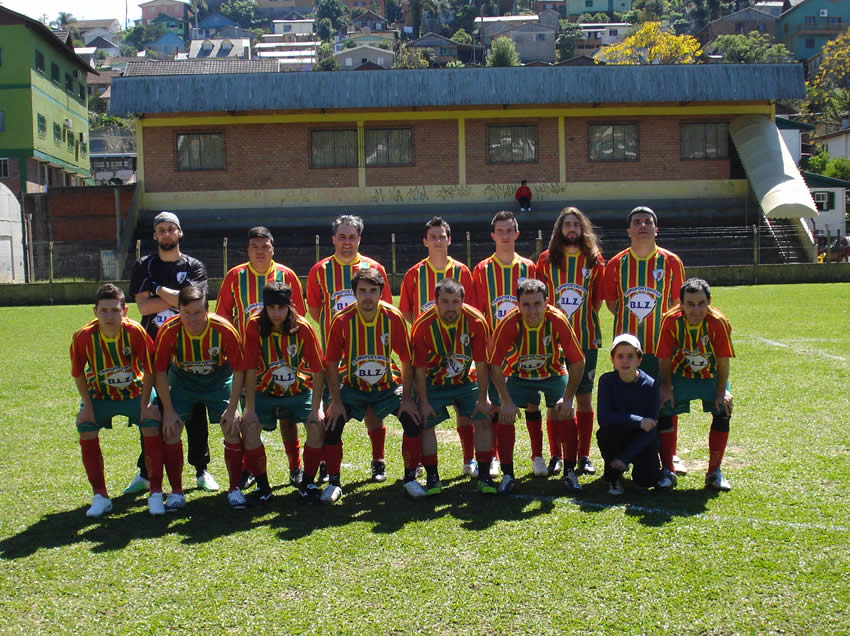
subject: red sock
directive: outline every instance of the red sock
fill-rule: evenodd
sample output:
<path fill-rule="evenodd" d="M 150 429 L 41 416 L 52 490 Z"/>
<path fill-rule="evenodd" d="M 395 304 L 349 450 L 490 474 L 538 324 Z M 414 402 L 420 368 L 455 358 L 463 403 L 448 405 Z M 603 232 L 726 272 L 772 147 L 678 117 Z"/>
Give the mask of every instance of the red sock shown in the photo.
<path fill-rule="evenodd" d="M 677 447 L 678 425 L 678 415 L 672 415 L 673 429 L 672 434 L 673 438 L 672 445 L 672 449 L 673 455 L 677 455 Z"/>
<path fill-rule="evenodd" d="M 675 452 L 676 437 L 674 431 L 665 431 L 659 433 L 660 447 L 660 457 L 662 468 L 673 471 L 673 456 Z"/>
<path fill-rule="evenodd" d="M 457 432 L 459 436 L 462 449 L 463 461 L 465 464 L 470 462 L 474 456 L 474 430 L 473 425 L 457 426 Z"/>
<path fill-rule="evenodd" d="M 300 443 L 297 437 L 291 441 L 284 441 L 285 452 L 288 458 L 289 468 L 290 471 L 294 471 L 301 467 L 300 452 Z"/>
<path fill-rule="evenodd" d="M 431 468 L 436 468 L 438 464 L 438 458 L 437 453 L 433 455 L 422 455 L 421 460 L 423 465 L 426 469 Z"/>
<path fill-rule="evenodd" d="M 385 455 L 385 446 L 386 428 L 382 425 L 380 428 L 374 429 L 370 429 L 368 432 L 372 447 L 372 460 L 374 461 L 383 460 Z"/>
<path fill-rule="evenodd" d="M 709 437 L 709 457 L 708 474 L 720 467 L 725 451 L 728 439 L 729 433 L 712 430 L 710 430 Z"/>
<path fill-rule="evenodd" d="M 476 458 L 478 462 L 479 466 L 479 475 L 485 476 L 489 474 L 489 467 L 493 457 L 492 451 L 487 450 L 485 451 L 476 451 Z"/>
<path fill-rule="evenodd" d="M 143 436 L 144 457 L 150 486 L 150 493 L 162 492 L 163 471 L 164 463 L 164 455 L 163 438 L 159 435 L 154 436 Z"/>
<path fill-rule="evenodd" d="M 499 444 L 500 434 L 502 426 L 497 415 L 491 422 L 492 437 L 493 441 L 492 450 L 493 457 L 498 458 L 500 457 L 499 450 Z"/>
<path fill-rule="evenodd" d="M 324 457 L 324 448 L 315 448 L 305 444 L 303 455 L 303 465 L 305 477 L 315 478 L 320 463 Z"/>
<path fill-rule="evenodd" d="M 171 487 L 172 492 L 178 494 L 183 494 L 182 480 L 183 464 L 183 449 L 182 440 L 172 444 L 164 443 L 164 460 L 165 468 Z"/>
<path fill-rule="evenodd" d="M 526 413 L 526 426 L 529 434 L 532 458 L 542 456 L 543 433 L 542 430 L 542 418 L 539 412 Z"/>
<path fill-rule="evenodd" d="M 411 437 L 404 433 L 402 440 L 402 451 L 404 466 L 405 470 L 415 469 L 419 461 L 421 453 L 421 436 Z"/>
<path fill-rule="evenodd" d="M 104 465 L 103 458 L 98 438 L 92 439 L 80 439 L 80 443 L 82 456 L 82 460 L 87 476 L 92 488 L 93 494 L 99 494 L 105 497 L 109 497 L 105 486 Z"/>
<path fill-rule="evenodd" d="M 566 420 L 561 420 L 559 423 L 560 426 L 563 457 L 564 462 L 571 467 L 574 467 L 577 461 L 578 444 L 579 436 L 576 417 Z"/>
<path fill-rule="evenodd" d="M 578 428 L 578 457 L 585 457 L 589 456 L 593 435 L 594 411 L 589 411 L 577 412 L 576 416 Z"/>
<path fill-rule="evenodd" d="M 547 413 L 546 424 L 547 434 L 550 452 L 550 457 L 560 456 L 561 448 L 559 436 L 556 423 Z"/>
<path fill-rule="evenodd" d="M 229 476 L 229 491 L 238 490 L 241 481 L 242 469 L 243 451 L 241 443 L 237 444 L 233 444 L 224 442 L 224 457 Z"/>
<path fill-rule="evenodd" d="M 258 447 L 248 450 L 244 450 L 243 457 L 243 463 L 251 474 L 256 476 L 265 474 L 267 471 L 267 457 L 264 445 L 260 444 Z"/>
<path fill-rule="evenodd" d="M 329 444 L 324 446 L 324 455 L 326 463 L 326 467 L 328 475 L 340 475 L 341 463 L 343 452 L 343 447 L 341 442 L 338 444 Z"/>
<path fill-rule="evenodd" d="M 513 463 L 513 459 L 515 440 L 515 426 L 501 425 L 499 432 L 499 450 L 501 463 Z"/>

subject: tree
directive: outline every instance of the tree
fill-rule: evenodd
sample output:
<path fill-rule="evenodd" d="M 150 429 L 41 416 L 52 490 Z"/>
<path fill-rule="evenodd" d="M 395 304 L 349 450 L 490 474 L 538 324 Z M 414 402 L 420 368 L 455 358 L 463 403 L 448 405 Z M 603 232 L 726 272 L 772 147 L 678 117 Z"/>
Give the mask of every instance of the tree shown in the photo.
<path fill-rule="evenodd" d="M 333 54 L 333 49 L 329 42 L 324 42 L 319 45 L 317 52 L 317 62 L 313 70 L 318 71 L 336 71 L 340 69 L 339 65 Z"/>
<path fill-rule="evenodd" d="M 759 63 L 779 63 L 792 61 L 791 53 L 784 44 L 777 44 L 769 34 L 762 34 L 757 31 L 753 31 L 748 34 L 718 36 L 714 41 L 717 51 L 723 55 L 723 62 L 752 64 Z"/>
<path fill-rule="evenodd" d="M 405 47 L 396 58 L 393 64 L 393 69 L 423 69 L 429 67 L 429 62 L 423 55 L 421 51 L 417 48 Z"/>
<path fill-rule="evenodd" d="M 60 11 L 56 19 L 51 25 L 59 29 L 66 30 L 71 23 L 76 22 L 76 18 L 70 13 Z"/>
<path fill-rule="evenodd" d="M 846 113 L 850 112 L 850 29 L 827 43 L 822 50 L 822 61 L 814 76 L 807 84 L 808 101 L 805 109 L 812 113 L 821 113 L 830 119 L 837 121 Z"/>
<path fill-rule="evenodd" d="M 837 157 L 830 160 L 824 171 L 824 176 L 850 181 L 850 160 L 845 158 Z"/>
<path fill-rule="evenodd" d="M 262 26 L 266 23 L 264 19 L 256 15 L 256 6 L 253 0 L 230 0 L 220 5 L 219 12 L 224 16 L 229 18 L 238 24 L 242 28 L 249 29 Z"/>
<path fill-rule="evenodd" d="M 317 22 L 316 33 L 320 40 L 324 42 L 329 42 L 332 38 L 334 31 L 333 24 L 330 19 L 325 17 Z"/>
<path fill-rule="evenodd" d="M 165 32 L 165 28 L 161 22 L 156 24 L 140 25 L 135 27 L 123 33 L 122 42 L 122 46 L 129 46 L 139 50 L 144 50 L 148 45 L 161 37 Z"/>
<path fill-rule="evenodd" d="M 465 66 L 463 62 L 459 60 L 452 60 L 446 63 L 446 68 L 464 68 Z"/>
<path fill-rule="evenodd" d="M 579 40 L 584 39 L 584 32 L 578 24 L 572 23 L 562 26 L 561 32 L 556 41 L 555 45 L 558 52 L 558 61 L 569 59 L 574 56 L 576 46 Z"/>
<path fill-rule="evenodd" d="M 191 9 L 194 16 L 195 28 L 198 29 L 198 22 L 199 14 L 201 10 L 208 11 L 208 5 L 206 0 L 190 0 L 189 4 L 190 4 Z"/>
<path fill-rule="evenodd" d="M 508 37 L 502 36 L 493 40 L 487 58 L 486 66 L 491 67 L 511 67 L 520 65 L 520 59 L 515 47 L 514 42 Z"/>
<path fill-rule="evenodd" d="M 350 22 L 349 15 L 345 6 L 340 0 L 318 0 L 316 12 L 316 20 L 319 21 L 326 18 L 330 20 L 334 32 L 341 32 L 345 30 Z"/>
<path fill-rule="evenodd" d="M 632 35 L 628 37 L 621 43 L 607 47 L 602 52 L 603 60 L 610 64 L 690 64 L 697 63 L 702 52 L 699 42 L 693 37 L 689 35 L 683 35 L 677 36 L 662 30 L 660 22 L 646 22 Z"/>
<path fill-rule="evenodd" d="M 386 0 L 385 5 L 385 9 L 386 13 L 385 17 L 389 23 L 393 24 L 402 20 L 403 14 L 400 0 Z"/>
<path fill-rule="evenodd" d="M 450 39 L 455 42 L 460 44 L 464 44 L 471 45 L 473 42 L 472 36 L 463 28 L 460 28 L 452 35 Z"/>

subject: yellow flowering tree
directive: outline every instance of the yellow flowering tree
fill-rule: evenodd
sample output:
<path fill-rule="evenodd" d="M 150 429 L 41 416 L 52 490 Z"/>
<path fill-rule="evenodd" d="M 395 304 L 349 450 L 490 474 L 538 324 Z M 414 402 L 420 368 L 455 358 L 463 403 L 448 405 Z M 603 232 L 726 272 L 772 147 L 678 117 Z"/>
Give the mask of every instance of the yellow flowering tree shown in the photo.
<path fill-rule="evenodd" d="M 677 36 L 669 32 L 662 30 L 660 22 L 645 22 L 634 34 L 624 39 L 621 43 L 604 48 L 598 58 L 610 64 L 630 65 L 645 64 L 691 64 L 698 63 L 702 52 L 700 43 L 691 35 L 681 35 Z"/>
<path fill-rule="evenodd" d="M 819 113 L 831 119 L 836 120 L 850 111 L 850 28 L 845 33 L 827 43 L 822 50 L 822 61 L 815 74 L 807 84 L 808 101 L 807 110 L 814 113 Z"/>

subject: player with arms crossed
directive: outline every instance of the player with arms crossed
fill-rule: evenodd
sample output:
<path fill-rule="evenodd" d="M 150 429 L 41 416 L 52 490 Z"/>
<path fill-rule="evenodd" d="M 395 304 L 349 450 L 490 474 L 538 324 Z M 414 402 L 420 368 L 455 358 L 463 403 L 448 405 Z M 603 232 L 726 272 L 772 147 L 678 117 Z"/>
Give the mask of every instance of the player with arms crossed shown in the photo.
<path fill-rule="evenodd" d="M 137 261 L 133 270 L 130 285 L 130 292 L 142 317 L 141 322 L 152 339 L 156 339 L 158 329 L 164 322 L 178 313 L 178 294 L 180 289 L 189 285 L 195 285 L 207 290 L 207 272 L 201 261 L 181 252 L 180 245 L 183 235 L 179 219 L 173 212 L 161 211 L 154 219 L 154 239 L 157 243 L 157 252 Z M 207 469 L 210 459 L 208 441 L 208 425 L 204 408 L 198 407 L 186 422 L 188 446 L 188 462 L 195 467 L 197 485 L 205 491 L 218 491 L 219 485 Z M 140 492 L 148 488 L 146 468 L 142 452 L 137 463 L 139 472 L 125 490 L 125 494 Z"/>
<path fill-rule="evenodd" d="M 657 352 L 660 370 L 662 407 L 660 425 L 675 414 L 689 412 L 691 400 L 702 399 L 703 411 L 712 413 L 712 422 L 709 437 L 709 462 L 705 482 L 707 487 L 720 491 L 730 491 L 731 487 L 720 468 L 727 443 L 733 402 L 729 386 L 730 360 L 735 356 L 731 338 L 731 326 L 726 317 L 710 305 L 711 291 L 707 281 L 697 278 L 685 280 L 680 292 L 680 306 L 665 314 L 661 328 Z"/>
<path fill-rule="evenodd" d="M 252 314 L 259 312 L 263 306 L 263 289 L 268 282 L 285 282 L 292 291 L 291 298 L 292 308 L 303 316 L 307 315 L 300 281 L 292 269 L 274 261 L 274 237 L 268 228 L 260 226 L 250 229 L 248 233 L 248 261 L 229 270 L 224 277 L 218 296 L 215 313 L 229 320 L 237 329 L 244 343 L 246 325 Z M 290 482 L 296 486 L 300 483 L 302 474 L 298 433 L 295 422 L 281 421 L 281 436 L 289 462 Z M 242 487 L 247 488 L 251 484 L 250 471 L 245 470 L 243 474 Z"/>
<path fill-rule="evenodd" d="M 598 312 L 603 302 L 602 283 L 604 272 L 604 263 L 598 241 L 588 218 L 576 207 L 568 207 L 563 209 L 554 225 L 548 249 L 540 254 L 537 265 L 537 277 L 546 284 L 552 304 L 563 311 L 580 343 L 585 357 L 584 373 L 577 389 L 576 400 L 576 418 L 566 421 L 559 421 L 557 428 L 547 412 L 547 430 L 549 434 L 551 459 L 548 468 L 549 474 L 558 474 L 561 456 L 564 460 L 566 470 L 575 469 L 576 475 L 596 473 L 589 456 L 593 430 L 593 417 L 592 393 L 598 352 L 601 341 Z"/>
<path fill-rule="evenodd" d="M 100 428 L 111 428 L 113 415 L 123 415 L 140 427 L 144 448 L 144 457 L 150 484 L 148 507 L 152 515 L 165 514 L 162 489 L 163 467 L 163 443 L 160 427 L 160 410 L 151 403 L 153 380 L 152 352 L 153 342 L 140 324 L 126 317 L 127 309 L 123 291 L 111 283 L 99 288 L 95 298 L 94 319 L 74 334 L 70 350 L 72 376 L 81 398 L 81 407 L 76 419 L 84 467 L 93 491 L 93 503 L 85 514 L 90 517 L 100 517 L 113 509 L 105 484 L 104 465 L 98 435 Z"/>
<path fill-rule="evenodd" d="M 166 471 L 173 490 L 165 503 L 166 510 L 174 511 L 186 506 L 182 486 L 182 448 L 181 435 L 184 423 L 196 404 L 204 405 L 212 421 L 219 421 L 224 435 L 224 454 L 230 480 L 228 501 L 233 508 L 244 508 L 248 503 L 239 488 L 242 472 L 243 442 L 239 429 L 237 410 L 244 380 L 241 344 L 237 331 L 228 321 L 209 311 L 206 293 L 202 288 L 190 285 L 181 289 L 178 297 L 179 315 L 166 322 L 159 331 L 155 344 L 155 384 L 163 413 L 163 436 L 165 441 Z"/>
<path fill-rule="evenodd" d="M 363 420 L 370 411 L 380 421 L 389 414 L 396 414 L 404 429 L 402 448 L 405 466 L 404 478 L 405 488 L 412 496 L 422 496 L 421 485 L 415 482 L 415 472 L 421 448 L 418 409 L 412 397 L 413 379 L 409 338 L 405 321 L 397 309 L 381 299 L 384 288 L 384 277 L 376 268 L 359 269 L 350 280 L 357 301 L 338 313 L 331 324 L 326 353 L 326 376 L 331 399 L 325 418 L 326 437 L 324 446 L 329 482 L 321 496 L 323 502 L 332 503 L 341 497 L 340 470 L 342 455 L 342 434 L 345 423 L 352 418 Z M 401 362 L 401 373 L 391 357 L 394 352 Z M 418 488 L 406 485 L 412 481 Z"/>
<path fill-rule="evenodd" d="M 511 211 L 500 211 L 490 220 L 491 238 L 495 244 L 494 254 L 478 263 L 472 271 L 474 304 L 488 320 L 491 331 L 517 304 L 517 286 L 521 280 L 536 278 L 535 263 L 515 253 L 515 243 L 519 236 L 518 222 Z M 542 457 L 542 416 L 535 405 L 532 410 L 526 412 L 526 423 L 531 441 L 533 463 L 536 477 L 548 475 L 547 467 Z M 499 452 L 498 447 L 500 440 L 498 414 L 494 413 L 492 419 L 494 442 L 494 458 L 490 468 L 490 475 L 495 478 L 499 472 Z M 494 405 L 499 399 L 495 391 L 490 395 Z"/>
<path fill-rule="evenodd" d="M 656 245 L 657 217 L 651 208 L 638 205 L 627 214 L 627 231 L 632 245 L 610 259 L 605 268 L 603 287 L 607 306 L 614 316 L 614 335 L 629 333 L 636 336 L 642 344 L 643 354 L 641 368 L 658 382 L 658 360 L 655 354 L 663 315 L 678 304 L 677 296 L 685 277 L 684 266 L 677 255 Z M 660 451 L 662 466 L 672 473 L 685 474 L 684 464 L 676 456 L 676 436 L 677 418 L 673 417 L 671 428 L 659 426 Z"/>
<path fill-rule="evenodd" d="M 459 282 L 464 288 L 465 302 L 474 306 L 472 301 L 473 289 L 471 275 L 466 266 L 448 255 L 448 248 L 451 244 L 451 229 L 448 223 L 440 217 L 434 217 L 425 224 L 423 243 L 428 251 L 428 256 L 409 269 L 403 278 L 399 303 L 399 308 L 407 321 L 412 324 L 417 317 L 432 307 L 435 301 L 435 286 L 442 279 L 451 278 Z M 457 431 L 462 445 L 464 473 L 477 478 L 477 463 L 474 457 L 474 433 L 471 420 L 458 418 Z"/>
<path fill-rule="evenodd" d="M 359 216 L 341 215 L 332 222 L 332 239 L 335 254 L 318 262 L 310 269 L 307 282 L 307 307 L 312 318 L 318 322 L 323 346 L 327 349 L 331 322 L 334 316 L 356 300 L 353 290 L 352 281 L 354 274 L 361 269 L 374 268 L 381 274 L 384 284 L 381 299 L 389 304 L 393 302 L 389 281 L 383 266 L 376 261 L 359 253 L 359 247 L 364 224 Z M 386 430 L 382 421 L 369 412 L 366 417 L 365 423 L 372 447 L 372 473 L 374 482 L 385 481 L 385 446 Z"/>
<path fill-rule="evenodd" d="M 509 493 L 514 487 L 513 452 L 515 439 L 514 422 L 519 412 L 518 404 L 524 407 L 539 404 L 539 393 L 543 393 L 547 407 L 553 410 L 554 419 L 567 420 L 574 416 L 573 400 L 584 371 L 585 362 L 581 348 L 567 320 L 559 310 L 546 303 L 547 291 L 545 284 L 535 279 L 526 279 L 517 285 L 518 309 L 511 312 L 498 324 L 492 338 L 489 355 L 490 374 L 501 399 L 499 442 L 503 475 L 499 488 L 499 493 Z M 572 492 L 581 491 L 574 470 L 566 471 L 563 482 L 565 487 Z M 564 360 L 569 364 L 569 371 L 565 367 Z"/>
<path fill-rule="evenodd" d="M 489 423 L 491 407 L 487 394 L 489 383 L 489 371 L 487 361 L 489 331 L 485 317 L 473 307 L 464 303 L 464 287 L 452 278 L 444 278 L 435 285 L 436 304 L 417 317 L 411 332 L 416 389 L 423 424 L 422 441 L 422 461 L 427 474 L 425 490 L 428 495 L 438 494 L 442 490 L 437 468 L 438 461 L 435 426 L 449 418 L 447 406 L 455 406 L 458 425 L 471 428 L 471 419 L 475 418 L 475 447 L 479 465 L 489 466 L 492 456 L 492 441 Z M 479 477 L 479 489 L 486 494 L 494 494 L 496 490 L 491 477 L 486 473 Z M 471 473 L 464 464 L 464 474 Z"/>
<path fill-rule="evenodd" d="M 260 501 L 267 501 L 271 496 L 268 479 L 265 474 L 266 456 L 260 437 L 260 426 L 267 431 L 274 430 L 278 419 L 296 426 L 300 421 L 306 425 L 307 438 L 304 450 L 304 475 L 298 487 L 301 499 L 310 502 L 318 500 L 319 492 L 314 480 L 322 454 L 323 439 L 321 401 L 324 379 L 323 355 L 315 332 L 307 320 L 294 311 L 291 288 L 284 282 L 270 282 L 262 290 L 263 307 L 247 323 L 244 345 L 246 374 L 245 385 L 246 403 L 242 419 L 242 427 L 247 467 L 257 477 L 258 487 L 257 496 Z"/>

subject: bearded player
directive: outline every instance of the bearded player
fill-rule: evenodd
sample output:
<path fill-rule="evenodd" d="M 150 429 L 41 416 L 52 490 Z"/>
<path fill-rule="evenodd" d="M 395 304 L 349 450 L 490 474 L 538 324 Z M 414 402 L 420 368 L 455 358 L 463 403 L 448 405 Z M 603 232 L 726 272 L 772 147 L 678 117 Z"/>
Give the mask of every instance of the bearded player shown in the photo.
<path fill-rule="evenodd" d="M 550 475 L 559 473 L 562 457 L 567 471 L 574 468 L 577 475 L 596 473 L 589 456 L 593 430 L 593 417 L 592 392 L 601 337 L 598 313 L 603 301 L 602 286 L 604 263 L 598 241 L 589 220 L 578 208 L 568 207 L 563 209 L 555 223 L 547 250 L 541 253 L 537 265 L 537 277 L 546 284 L 551 303 L 562 311 L 569 321 L 586 357 L 584 372 L 576 394 L 576 418 L 558 421 L 562 428 L 555 430 L 551 413 L 547 413 L 547 429 L 549 436 L 551 458 L 548 467 Z"/>
<path fill-rule="evenodd" d="M 471 420 L 475 418 L 474 435 L 478 465 L 489 466 L 492 456 L 492 441 L 489 423 L 491 405 L 488 398 L 489 372 L 487 361 L 489 331 L 485 317 L 470 305 L 464 303 L 464 287 L 452 278 L 444 278 L 435 285 L 436 303 L 418 317 L 411 331 L 416 389 L 423 426 L 422 437 L 422 462 L 427 473 L 425 489 L 427 495 L 435 495 L 442 491 L 438 470 L 437 444 L 435 430 L 437 425 L 449 418 L 448 407 L 454 406 L 458 424 L 473 430 Z M 496 494 L 496 488 L 487 472 L 479 477 L 479 489 L 486 494 Z"/>

